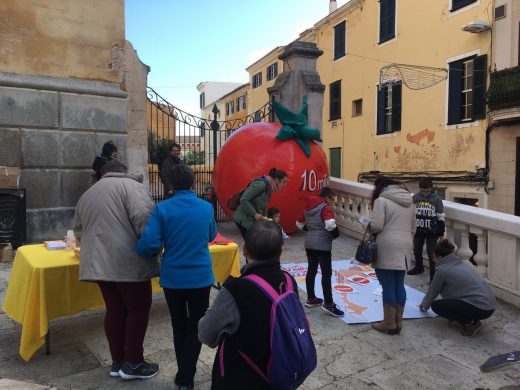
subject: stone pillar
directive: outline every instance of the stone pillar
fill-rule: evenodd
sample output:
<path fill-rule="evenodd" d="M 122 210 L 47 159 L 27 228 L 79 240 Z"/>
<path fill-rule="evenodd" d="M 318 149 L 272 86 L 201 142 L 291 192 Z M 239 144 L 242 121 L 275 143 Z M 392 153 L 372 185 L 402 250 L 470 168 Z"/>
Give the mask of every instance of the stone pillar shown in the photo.
<path fill-rule="evenodd" d="M 323 97 L 325 85 L 321 83 L 319 75 L 317 71 L 317 58 L 323 54 L 322 50 L 318 49 L 316 44 L 312 43 L 298 41 L 294 41 L 285 48 L 278 58 L 285 62 L 285 71 L 278 76 L 273 86 L 268 89 L 269 99 L 277 101 L 293 112 L 298 112 L 304 95 L 307 95 L 309 126 L 322 130 Z"/>
<path fill-rule="evenodd" d="M 128 93 L 128 127 L 127 150 L 128 172 L 131 174 L 142 175 L 144 184 L 148 186 L 149 181 L 148 172 L 148 144 L 146 114 L 146 107 L 147 95 L 146 91 L 147 83 L 147 76 L 150 70 L 149 66 L 142 63 L 132 45 L 129 41 L 126 41 L 124 52 L 123 68 L 124 80 L 123 89 Z"/>

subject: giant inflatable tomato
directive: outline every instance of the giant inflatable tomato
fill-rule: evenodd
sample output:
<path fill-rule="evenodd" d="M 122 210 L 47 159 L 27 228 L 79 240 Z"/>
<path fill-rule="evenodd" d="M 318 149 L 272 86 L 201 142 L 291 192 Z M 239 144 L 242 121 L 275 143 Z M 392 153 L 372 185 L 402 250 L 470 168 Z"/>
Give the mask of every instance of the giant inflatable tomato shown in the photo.
<path fill-rule="evenodd" d="M 250 181 L 256 177 L 266 175 L 272 166 L 285 171 L 288 176 L 287 185 L 282 191 L 273 194 L 268 207 L 278 207 L 281 211 L 281 223 L 285 231 L 290 233 L 296 230 L 295 221 L 303 212 L 307 196 L 312 195 L 317 195 L 320 189 L 329 183 L 329 174 L 327 160 L 319 144 L 311 140 L 307 142 L 309 157 L 301 146 L 301 139 L 293 139 L 281 140 L 276 138 L 283 125 L 279 123 L 256 122 L 246 125 L 235 131 L 225 143 L 219 153 L 216 162 L 214 171 L 213 182 L 218 201 L 227 216 L 231 218 L 233 211 L 226 208 L 228 199 L 247 186 Z"/>

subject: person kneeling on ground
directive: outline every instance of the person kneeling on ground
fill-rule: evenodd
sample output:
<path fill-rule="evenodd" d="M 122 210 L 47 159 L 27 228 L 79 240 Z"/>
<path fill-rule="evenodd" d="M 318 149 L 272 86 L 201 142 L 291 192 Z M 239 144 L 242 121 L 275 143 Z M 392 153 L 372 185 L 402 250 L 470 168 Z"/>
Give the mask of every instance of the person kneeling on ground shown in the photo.
<path fill-rule="evenodd" d="M 421 311 L 426 311 L 431 307 L 436 314 L 451 321 L 459 322 L 462 326 L 461 335 L 468 337 L 476 336 L 482 325 L 480 320 L 489 318 L 495 310 L 496 302 L 494 294 L 483 278 L 473 269 L 471 265 L 464 262 L 454 253 L 455 245 L 445 238 L 438 243 L 433 253 L 433 258 L 436 264 L 436 272 L 432 282 L 420 306 Z M 444 299 L 434 300 L 440 293 Z"/>
<path fill-rule="evenodd" d="M 257 221 L 250 225 L 245 238 L 244 255 L 250 260 L 241 270 L 241 277 L 228 279 L 203 318 L 198 323 L 198 335 L 200 340 L 212 348 L 218 346 L 212 373 L 212 389 L 241 389 L 253 390 L 278 388 L 268 383 L 264 369 L 272 359 L 277 359 L 272 350 L 270 334 L 270 320 L 273 302 L 250 277 L 261 279 L 279 294 L 290 291 L 287 287 L 287 280 L 291 283 L 297 301 L 298 290 L 294 278 L 281 270 L 279 259 L 281 255 L 283 242 L 280 227 L 275 223 L 268 221 Z M 314 352 L 314 360 L 308 349 L 300 350 L 305 356 L 305 366 L 311 366 L 316 360 L 314 346 L 311 347 Z M 301 337 L 310 337 L 310 331 L 307 324 L 299 324 Z M 298 313 L 306 321 L 300 301 Z M 299 356 L 292 356 L 291 359 L 297 360 Z"/>

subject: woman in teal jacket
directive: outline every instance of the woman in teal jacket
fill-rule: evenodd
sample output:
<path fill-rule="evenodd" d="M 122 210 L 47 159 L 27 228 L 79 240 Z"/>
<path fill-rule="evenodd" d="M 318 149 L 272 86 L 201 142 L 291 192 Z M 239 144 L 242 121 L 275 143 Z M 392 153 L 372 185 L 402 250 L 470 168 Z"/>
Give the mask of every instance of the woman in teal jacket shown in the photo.
<path fill-rule="evenodd" d="M 233 214 L 233 219 L 237 225 L 244 239 L 248 229 L 254 221 L 261 220 L 266 216 L 268 203 L 272 193 L 279 191 L 286 185 L 287 179 L 287 173 L 274 167 L 269 170 L 268 175 L 255 178 L 248 186 L 243 193 L 240 199 L 240 204 Z"/>
<path fill-rule="evenodd" d="M 178 369 L 174 380 L 179 389 L 193 389 L 197 361 L 200 353 L 201 345 L 197 335 L 197 323 L 204 315 L 209 305 L 210 288 L 214 281 L 211 258 L 207 244 L 213 240 L 217 232 L 212 205 L 196 196 L 192 190 L 195 176 L 192 169 L 185 165 L 177 165 L 168 173 L 175 192 L 173 197 L 157 205 L 152 214 L 137 245 L 137 252 L 141 255 L 145 253 L 151 255 L 159 252 L 164 248 L 161 263 L 160 280 L 171 315 L 175 351 Z"/>

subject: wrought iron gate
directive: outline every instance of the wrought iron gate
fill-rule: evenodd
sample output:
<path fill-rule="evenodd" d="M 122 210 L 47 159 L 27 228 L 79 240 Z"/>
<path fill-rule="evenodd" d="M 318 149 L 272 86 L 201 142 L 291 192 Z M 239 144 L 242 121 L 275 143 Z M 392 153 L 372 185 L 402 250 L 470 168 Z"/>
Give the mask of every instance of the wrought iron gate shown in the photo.
<path fill-rule="evenodd" d="M 272 120 L 271 104 L 267 103 L 253 114 L 248 116 L 228 121 L 217 121 L 218 110 L 215 104 L 213 108 L 213 120 L 203 118 L 187 113 L 172 105 L 149 86 L 147 92 L 148 162 L 150 190 L 156 203 L 164 200 L 163 186 L 160 177 L 161 164 L 168 155 L 168 148 L 175 142 L 181 146 L 181 159 L 183 163 L 192 166 L 195 172 L 195 193 L 202 198 L 207 187 L 212 185 L 212 175 L 215 161 L 219 151 L 225 141 L 235 130 L 248 123 Z M 216 212 L 217 222 L 227 219 L 213 196 L 213 202 Z"/>

